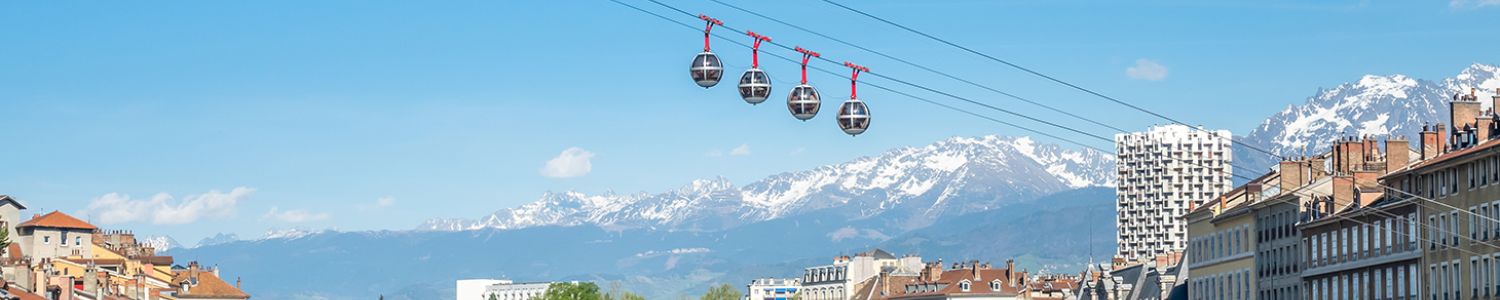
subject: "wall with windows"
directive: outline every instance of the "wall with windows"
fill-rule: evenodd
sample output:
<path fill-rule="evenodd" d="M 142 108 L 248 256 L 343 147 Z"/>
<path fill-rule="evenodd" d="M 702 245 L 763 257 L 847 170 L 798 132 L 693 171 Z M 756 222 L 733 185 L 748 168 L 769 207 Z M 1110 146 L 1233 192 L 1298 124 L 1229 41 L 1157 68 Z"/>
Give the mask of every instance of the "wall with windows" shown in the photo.
<path fill-rule="evenodd" d="M 1450 153 L 1428 161 L 1416 168 L 1386 177 L 1387 184 L 1427 199 L 1415 199 L 1429 203 L 1422 209 L 1421 218 L 1426 226 L 1420 232 L 1423 238 L 1421 244 L 1424 251 L 1422 268 L 1426 298 L 1433 299 L 1490 299 L 1500 297 L 1500 262 L 1500 222 L 1496 222 L 1500 214 L 1500 159 L 1489 149 L 1466 150 L 1462 153 Z"/>
<path fill-rule="evenodd" d="M 1370 207 L 1354 208 L 1305 223 L 1301 228 L 1303 235 L 1305 269 L 1302 273 L 1306 299 L 1414 299 L 1422 295 L 1422 273 L 1420 265 L 1424 248 L 1417 235 L 1422 232 L 1420 220 L 1420 207 L 1415 199 L 1388 198 L 1373 203 Z"/>
<path fill-rule="evenodd" d="M 75 256 L 92 258 L 92 231 L 79 229 L 29 227 L 21 229 L 22 242 L 21 246 L 26 247 L 22 252 L 35 258 L 47 258 Z"/>
<path fill-rule="evenodd" d="M 1255 269 L 1256 237 L 1256 218 L 1248 206 L 1229 206 L 1230 210 L 1216 213 L 1212 210 L 1201 210 L 1189 215 L 1189 246 L 1186 260 L 1189 267 L 1188 283 L 1189 295 L 1192 299 L 1255 299 L 1257 292 L 1257 275 Z"/>

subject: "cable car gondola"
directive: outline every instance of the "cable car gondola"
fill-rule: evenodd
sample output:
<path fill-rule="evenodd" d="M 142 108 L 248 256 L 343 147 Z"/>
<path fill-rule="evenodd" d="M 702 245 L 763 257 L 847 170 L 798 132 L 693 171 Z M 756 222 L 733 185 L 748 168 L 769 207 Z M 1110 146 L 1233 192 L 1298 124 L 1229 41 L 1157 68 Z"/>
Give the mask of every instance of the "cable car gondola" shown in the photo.
<path fill-rule="evenodd" d="M 707 26 L 704 31 L 704 50 L 695 57 L 690 68 L 690 74 L 697 85 L 704 88 L 708 88 L 714 86 L 720 81 L 723 71 L 723 65 L 717 56 L 711 52 L 710 45 L 710 32 L 714 25 L 723 25 L 721 21 L 709 17 L 705 15 L 698 16 L 707 22 Z"/>
<path fill-rule="evenodd" d="M 820 106 L 820 96 L 817 89 L 807 84 L 806 72 L 807 62 L 813 57 L 819 57 L 821 54 L 797 46 L 795 50 L 803 54 L 801 84 L 793 88 L 789 94 L 787 104 L 790 112 L 794 118 L 805 121 L 811 119 L 818 113 Z"/>
<path fill-rule="evenodd" d="M 851 79 L 851 98 L 842 103 L 838 111 L 836 119 L 838 125 L 842 131 L 849 135 L 854 136 L 862 133 L 867 130 L 870 123 L 870 117 L 869 110 L 865 102 L 861 101 L 857 96 L 857 78 L 861 72 L 869 71 L 867 67 L 860 66 L 846 61 L 844 65 L 854 70 Z"/>
<path fill-rule="evenodd" d="M 769 96 L 771 92 L 771 82 L 768 75 L 758 67 L 758 48 L 762 41 L 770 41 L 771 38 L 756 33 L 752 31 L 746 33 L 755 39 L 752 48 L 752 66 L 741 76 L 738 87 L 740 95 L 744 101 L 753 105 L 764 102 Z"/>

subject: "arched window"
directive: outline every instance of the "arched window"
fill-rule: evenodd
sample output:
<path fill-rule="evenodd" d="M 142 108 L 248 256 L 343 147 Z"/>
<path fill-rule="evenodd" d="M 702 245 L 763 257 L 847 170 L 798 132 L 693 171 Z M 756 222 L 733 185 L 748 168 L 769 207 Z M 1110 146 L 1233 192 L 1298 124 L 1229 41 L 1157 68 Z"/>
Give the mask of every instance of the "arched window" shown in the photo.
<path fill-rule="evenodd" d="M 963 292 L 969 292 L 971 289 L 971 282 L 968 280 L 964 280 L 959 283 L 960 290 Z"/>
<path fill-rule="evenodd" d="M 990 282 L 990 289 L 993 291 L 1001 291 L 1001 284 L 1000 280 L 997 279 Z"/>

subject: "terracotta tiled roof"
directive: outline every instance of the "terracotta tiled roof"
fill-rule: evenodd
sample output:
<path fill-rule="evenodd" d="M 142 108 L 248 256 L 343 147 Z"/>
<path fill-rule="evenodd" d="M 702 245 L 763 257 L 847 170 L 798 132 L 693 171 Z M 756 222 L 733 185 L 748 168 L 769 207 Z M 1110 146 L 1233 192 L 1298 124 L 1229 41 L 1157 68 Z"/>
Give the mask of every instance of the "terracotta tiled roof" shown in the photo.
<path fill-rule="evenodd" d="M 58 211 L 54 211 L 45 215 L 39 216 L 15 226 L 18 228 L 29 227 L 60 228 L 80 229 L 89 230 L 97 230 L 98 228 L 88 223 Z"/>
<path fill-rule="evenodd" d="M 222 280 L 212 272 L 206 271 L 200 271 L 198 274 L 198 280 L 197 285 L 193 286 L 185 291 L 177 294 L 178 298 L 205 298 L 228 299 L 247 299 L 251 297 L 235 286 Z M 184 270 L 179 270 L 174 273 L 173 285 L 182 285 L 190 279 L 190 271 Z"/>
<path fill-rule="evenodd" d="M 6 291 L 20 300 L 48 300 L 40 295 L 35 294 L 25 291 L 13 286 L 7 286 Z"/>

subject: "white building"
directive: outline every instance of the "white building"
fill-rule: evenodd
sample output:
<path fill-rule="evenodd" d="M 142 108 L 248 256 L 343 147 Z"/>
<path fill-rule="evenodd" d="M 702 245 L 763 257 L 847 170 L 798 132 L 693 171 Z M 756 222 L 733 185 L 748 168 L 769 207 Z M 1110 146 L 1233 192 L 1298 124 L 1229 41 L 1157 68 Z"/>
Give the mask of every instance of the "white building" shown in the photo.
<path fill-rule="evenodd" d="M 488 300 L 492 296 L 498 300 L 527 300 L 537 298 L 546 293 L 552 282 L 515 283 L 508 282 L 487 286 L 484 291 L 484 299 Z"/>
<path fill-rule="evenodd" d="M 1226 130 L 1206 130 L 1180 125 L 1152 126 L 1148 131 L 1116 135 L 1117 165 L 1117 257 L 1130 261 L 1140 261 L 1174 252 L 1185 251 L 1187 240 L 1187 224 L 1182 218 L 1190 208 L 1232 189 L 1231 176 L 1231 133 Z"/>
<path fill-rule="evenodd" d="M 801 283 L 799 279 L 767 278 L 756 279 L 747 285 L 746 300 L 784 300 L 791 299 L 801 288 Z"/>
<path fill-rule="evenodd" d="M 484 294 L 488 286 L 499 284 L 508 284 L 513 282 L 509 280 L 485 279 L 465 279 L 456 281 L 456 291 L 455 300 L 488 300 L 488 297 Z"/>
<path fill-rule="evenodd" d="M 923 264 L 920 257 L 910 255 L 899 258 L 878 248 L 871 251 L 858 254 L 852 257 L 846 256 L 835 257 L 833 264 L 806 268 L 802 279 L 801 300 L 845 300 L 851 298 L 850 294 L 858 283 L 878 275 L 883 270 L 894 272 L 904 270 L 908 272 L 915 270 L 922 270 Z"/>

